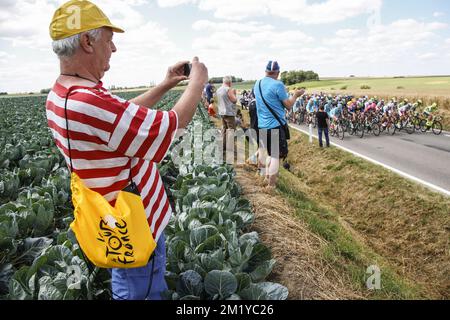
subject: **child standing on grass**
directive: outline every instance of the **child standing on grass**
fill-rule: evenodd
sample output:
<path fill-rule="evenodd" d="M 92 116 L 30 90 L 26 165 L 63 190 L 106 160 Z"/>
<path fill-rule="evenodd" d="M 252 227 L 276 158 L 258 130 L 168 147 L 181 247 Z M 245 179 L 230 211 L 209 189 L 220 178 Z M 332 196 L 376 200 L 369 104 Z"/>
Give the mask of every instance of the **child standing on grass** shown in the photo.
<path fill-rule="evenodd" d="M 241 110 L 238 109 L 236 115 L 236 127 L 239 127 L 243 129 L 246 129 L 244 123 L 243 116 Z"/>
<path fill-rule="evenodd" d="M 215 109 L 214 99 L 211 99 L 210 103 L 208 107 L 208 114 L 212 117 L 217 117 L 217 115 Z"/>

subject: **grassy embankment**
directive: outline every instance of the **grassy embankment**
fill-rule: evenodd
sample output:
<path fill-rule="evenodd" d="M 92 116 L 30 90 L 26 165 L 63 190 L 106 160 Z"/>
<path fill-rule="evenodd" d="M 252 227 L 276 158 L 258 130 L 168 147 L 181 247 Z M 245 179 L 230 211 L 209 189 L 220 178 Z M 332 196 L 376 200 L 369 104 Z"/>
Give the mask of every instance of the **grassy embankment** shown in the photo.
<path fill-rule="evenodd" d="M 337 267 L 353 275 L 356 282 L 362 277 L 364 271 L 361 267 L 368 263 L 380 266 L 383 274 L 383 290 L 394 298 L 417 297 L 440 298 L 448 298 L 450 290 L 449 232 L 450 228 L 450 199 L 426 189 L 378 166 L 366 162 L 336 148 L 321 150 L 307 142 L 307 137 L 299 133 L 294 133 L 290 146 L 290 161 L 293 173 L 283 171 L 278 188 L 296 208 L 299 218 L 307 222 L 311 229 L 329 242 L 329 246 L 324 254 Z"/>

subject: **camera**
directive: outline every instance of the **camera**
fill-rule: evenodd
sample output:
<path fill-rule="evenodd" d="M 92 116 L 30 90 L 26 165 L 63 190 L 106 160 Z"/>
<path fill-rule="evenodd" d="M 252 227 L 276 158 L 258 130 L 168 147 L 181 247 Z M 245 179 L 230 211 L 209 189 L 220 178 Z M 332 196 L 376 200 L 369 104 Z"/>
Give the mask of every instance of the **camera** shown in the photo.
<path fill-rule="evenodd" d="M 184 75 L 187 77 L 189 77 L 191 71 L 192 65 L 193 64 L 187 63 L 184 66 Z"/>

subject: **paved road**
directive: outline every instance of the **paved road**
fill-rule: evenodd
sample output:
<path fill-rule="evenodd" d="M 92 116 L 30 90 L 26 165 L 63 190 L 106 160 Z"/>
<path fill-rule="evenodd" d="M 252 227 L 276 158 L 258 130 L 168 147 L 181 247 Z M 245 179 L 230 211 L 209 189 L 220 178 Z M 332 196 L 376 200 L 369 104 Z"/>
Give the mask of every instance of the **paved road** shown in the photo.
<path fill-rule="evenodd" d="M 401 132 L 393 136 L 383 133 L 378 137 L 372 135 L 367 135 L 362 139 L 352 136 L 346 135 L 344 141 L 335 138 L 331 138 L 332 142 L 336 145 L 362 156 L 379 163 L 398 173 L 425 185 L 435 190 L 450 196 L 450 133 L 444 132 L 439 136 L 429 133 L 416 133 L 411 135 Z M 308 127 L 304 125 L 300 126 L 294 125 L 290 125 L 293 127 L 308 133 Z M 317 129 L 313 129 L 313 134 L 317 137 Z"/>

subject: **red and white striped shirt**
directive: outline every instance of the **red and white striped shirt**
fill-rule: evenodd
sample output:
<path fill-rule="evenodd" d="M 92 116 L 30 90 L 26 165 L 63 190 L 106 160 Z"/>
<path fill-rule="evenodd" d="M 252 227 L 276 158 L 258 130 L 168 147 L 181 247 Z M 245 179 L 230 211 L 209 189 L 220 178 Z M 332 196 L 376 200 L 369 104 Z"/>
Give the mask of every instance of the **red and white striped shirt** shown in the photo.
<path fill-rule="evenodd" d="M 168 223 L 172 212 L 163 183 L 157 168 L 156 163 L 163 160 L 171 144 L 178 126 L 178 118 L 176 112 L 172 111 L 168 112 L 153 110 L 140 106 L 113 95 L 104 88 L 100 82 L 94 87 L 71 87 L 67 105 L 67 112 L 73 169 L 83 181 L 87 187 L 99 193 L 114 206 L 118 193 L 129 184 L 130 166 L 131 161 L 131 175 L 141 194 L 149 225 L 156 242 Z M 58 148 L 65 157 L 67 164 L 70 164 L 64 105 L 68 89 L 56 82 L 48 96 L 46 104 L 46 112 L 48 123 Z"/>

